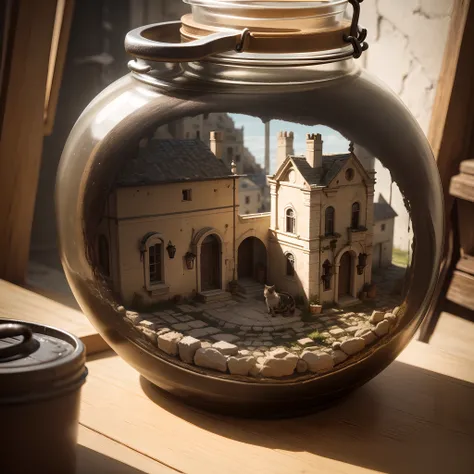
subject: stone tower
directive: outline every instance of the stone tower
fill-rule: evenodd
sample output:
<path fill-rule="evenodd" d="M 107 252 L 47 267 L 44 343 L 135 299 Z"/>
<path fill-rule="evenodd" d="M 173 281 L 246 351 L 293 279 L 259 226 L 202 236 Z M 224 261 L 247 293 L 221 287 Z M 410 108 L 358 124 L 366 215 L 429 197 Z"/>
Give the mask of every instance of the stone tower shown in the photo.
<path fill-rule="evenodd" d="M 293 132 L 279 131 L 277 138 L 277 158 L 276 169 L 278 169 L 287 157 L 289 155 L 294 155 L 294 145 L 293 147 L 294 140 L 294 136 Z"/>
<path fill-rule="evenodd" d="M 212 152 L 217 158 L 222 159 L 223 159 L 223 132 L 219 131 L 210 131 L 210 139 L 209 146 Z"/>
<path fill-rule="evenodd" d="M 309 164 L 312 168 L 321 168 L 322 166 L 323 146 L 323 142 L 321 134 L 306 134 L 306 159 Z"/>

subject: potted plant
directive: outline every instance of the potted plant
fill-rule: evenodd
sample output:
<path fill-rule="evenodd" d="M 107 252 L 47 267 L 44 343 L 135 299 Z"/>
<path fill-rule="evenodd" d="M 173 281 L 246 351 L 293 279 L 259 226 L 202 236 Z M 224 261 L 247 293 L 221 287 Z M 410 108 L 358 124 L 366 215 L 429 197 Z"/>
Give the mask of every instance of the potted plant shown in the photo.
<path fill-rule="evenodd" d="M 313 295 L 310 299 L 309 303 L 310 311 L 313 314 L 317 314 L 321 313 L 322 309 L 322 306 L 318 297 Z"/>

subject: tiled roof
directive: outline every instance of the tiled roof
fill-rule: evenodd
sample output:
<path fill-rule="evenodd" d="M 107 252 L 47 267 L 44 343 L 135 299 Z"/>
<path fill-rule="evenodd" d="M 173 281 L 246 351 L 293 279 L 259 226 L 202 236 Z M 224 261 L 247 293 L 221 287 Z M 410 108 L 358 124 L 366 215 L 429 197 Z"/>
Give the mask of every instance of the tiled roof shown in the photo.
<path fill-rule="evenodd" d="M 374 203 L 374 222 L 395 218 L 398 215 L 392 207 L 382 198 L 377 202 Z"/>
<path fill-rule="evenodd" d="M 317 186 L 326 185 L 334 178 L 349 158 L 351 154 L 347 153 L 346 154 L 332 155 L 327 155 L 323 156 L 322 165 L 322 169 L 312 168 L 304 156 L 290 156 L 296 166 L 308 184 Z"/>
<path fill-rule="evenodd" d="M 231 176 L 231 172 L 222 160 L 218 159 L 200 139 L 154 139 L 149 141 L 147 146 L 139 149 L 138 155 L 127 162 L 120 174 L 116 184 L 120 187 L 148 185 L 187 181 L 196 181 L 227 178 Z"/>

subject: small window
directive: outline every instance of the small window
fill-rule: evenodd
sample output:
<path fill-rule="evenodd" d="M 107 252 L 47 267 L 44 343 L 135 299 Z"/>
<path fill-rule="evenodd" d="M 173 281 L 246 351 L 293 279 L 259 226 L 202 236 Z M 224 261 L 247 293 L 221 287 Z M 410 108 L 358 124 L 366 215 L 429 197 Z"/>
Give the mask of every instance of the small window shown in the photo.
<path fill-rule="evenodd" d="M 286 259 L 286 275 L 289 276 L 294 276 L 295 274 L 295 260 L 293 255 L 289 253 L 288 253 L 285 255 Z"/>
<path fill-rule="evenodd" d="M 239 163 L 241 159 L 241 157 L 238 153 L 238 155 L 236 155 L 235 160 L 236 163 Z"/>
<path fill-rule="evenodd" d="M 386 228 L 386 224 L 381 224 L 381 231 L 384 232 Z"/>
<path fill-rule="evenodd" d="M 192 201 L 192 190 L 190 189 L 185 189 L 183 190 L 182 191 L 182 200 L 185 201 Z"/>
<path fill-rule="evenodd" d="M 188 139 L 190 138 L 190 136 L 189 132 L 186 132 L 185 138 Z"/>
<path fill-rule="evenodd" d="M 259 194 L 258 193 L 257 198 L 258 202 L 262 201 L 261 200 L 261 195 Z"/>
<path fill-rule="evenodd" d="M 356 203 L 353 203 L 352 207 L 351 226 L 352 229 L 358 229 L 359 227 L 360 209 L 360 205 L 357 201 Z"/>
<path fill-rule="evenodd" d="M 228 147 L 227 150 L 227 161 L 230 163 L 232 161 L 233 157 L 233 149 L 232 147 Z"/>
<path fill-rule="evenodd" d="M 109 250 L 109 246 L 108 241 L 105 235 L 100 235 L 99 238 L 98 243 L 99 261 L 99 265 L 100 269 L 105 276 L 110 276 L 110 267 Z"/>
<path fill-rule="evenodd" d="M 286 232 L 291 233 L 295 233 L 295 213 L 293 209 L 289 208 L 286 212 Z"/>
<path fill-rule="evenodd" d="M 162 257 L 163 243 L 157 243 L 150 246 L 148 250 L 149 254 L 149 275 L 150 283 L 157 283 L 162 282 Z"/>
<path fill-rule="evenodd" d="M 250 196 L 245 196 L 245 204 L 250 204 Z"/>
<path fill-rule="evenodd" d="M 335 210 L 333 206 L 331 206 L 326 209 L 325 214 L 325 235 L 328 236 L 333 235 L 334 233 Z"/>
<path fill-rule="evenodd" d="M 199 139 L 200 139 L 200 130 L 197 130 L 196 133 L 196 138 Z"/>
<path fill-rule="evenodd" d="M 351 182 L 354 177 L 354 170 L 352 168 L 348 168 L 345 173 L 346 180 Z"/>

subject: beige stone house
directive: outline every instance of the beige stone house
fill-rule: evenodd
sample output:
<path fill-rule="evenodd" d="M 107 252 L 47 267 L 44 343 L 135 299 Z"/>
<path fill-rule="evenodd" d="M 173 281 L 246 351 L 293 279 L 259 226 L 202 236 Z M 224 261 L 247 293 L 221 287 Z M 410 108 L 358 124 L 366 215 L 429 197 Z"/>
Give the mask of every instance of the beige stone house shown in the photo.
<path fill-rule="evenodd" d="M 374 231 L 372 257 L 372 268 L 375 272 L 376 270 L 388 267 L 392 263 L 392 259 L 394 236 L 394 225 L 397 214 L 387 201 L 380 194 L 378 201 L 374 203 Z"/>
<path fill-rule="evenodd" d="M 98 260 L 103 273 L 125 305 L 146 305 L 178 295 L 187 296 L 199 294 L 204 298 L 227 296 L 225 292 L 232 280 L 275 283 L 278 289 L 307 298 L 315 296 L 323 302 L 345 303 L 357 298 L 364 284 L 371 281 L 371 260 L 373 240 L 373 205 L 374 183 L 373 174 L 366 171 L 352 152 L 341 155 L 323 156 L 321 135 L 308 135 L 306 156 L 283 155 L 283 150 L 291 152 L 291 133 L 279 135 L 281 161 L 275 174 L 269 178 L 271 190 L 271 212 L 243 215 L 239 209 L 239 181 L 245 178 L 233 173 L 200 139 L 154 139 L 141 144 L 138 154 L 127 163 L 110 197 L 97 244 Z"/>

